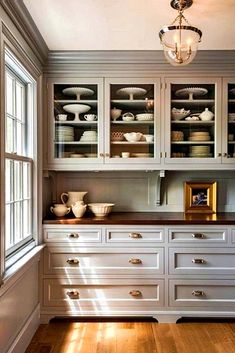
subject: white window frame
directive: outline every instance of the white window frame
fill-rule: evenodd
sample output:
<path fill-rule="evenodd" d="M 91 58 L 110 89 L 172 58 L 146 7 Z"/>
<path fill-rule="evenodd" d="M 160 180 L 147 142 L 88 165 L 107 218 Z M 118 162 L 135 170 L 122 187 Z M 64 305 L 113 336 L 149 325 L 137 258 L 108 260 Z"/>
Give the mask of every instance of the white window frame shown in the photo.
<path fill-rule="evenodd" d="M 28 164 L 30 171 L 30 177 L 31 183 L 29 195 L 31 211 L 31 215 L 30 226 L 31 230 L 29 234 L 21 240 L 6 250 L 6 230 L 4 239 L 5 247 L 5 260 L 4 269 L 6 270 L 16 262 L 20 258 L 23 256 L 36 245 L 36 227 L 35 212 L 36 208 L 35 201 L 35 192 L 37 188 L 35 184 L 36 180 L 36 172 L 35 163 L 37 139 L 36 138 L 36 121 L 37 117 L 36 100 L 36 80 L 31 76 L 26 67 L 22 65 L 20 61 L 16 57 L 8 47 L 5 47 L 5 64 L 4 68 L 5 76 L 5 84 L 6 82 L 6 72 L 9 71 L 11 75 L 15 76 L 15 78 L 24 83 L 26 90 L 25 108 L 26 110 L 26 120 L 27 148 L 27 152 L 22 150 L 22 153 L 18 154 L 13 151 L 10 153 L 5 149 L 4 157 L 6 166 L 6 161 L 9 160 L 14 164 L 19 164 L 23 169 L 23 164 Z M 5 121 L 6 123 L 7 110 L 5 105 Z M 23 178 L 21 181 L 21 187 L 23 184 Z M 6 172 L 4 167 L 4 169 L 4 175 Z M 6 138 L 6 131 L 5 133 L 5 140 Z M 23 211 L 21 209 L 21 216 Z M 11 208 L 14 209 L 15 205 Z M 5 92 L 5 98 L 6 96 L 6 90 Z M 4 188 L 6 189 L 6 184 Z M 6 219 L 6 212 L 5 217 Z"/>

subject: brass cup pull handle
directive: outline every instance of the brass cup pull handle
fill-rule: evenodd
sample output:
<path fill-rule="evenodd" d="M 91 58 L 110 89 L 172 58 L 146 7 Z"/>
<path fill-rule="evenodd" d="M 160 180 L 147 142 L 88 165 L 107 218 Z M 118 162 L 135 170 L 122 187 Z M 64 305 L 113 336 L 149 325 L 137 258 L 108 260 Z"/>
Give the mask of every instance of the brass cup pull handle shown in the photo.
<path fill-rule="evenodd" d="M 133 232 L 129 234 L 129 237 L 134 239 L 138 239 L 142 238 L 142 235 L 139 233 Z"/>
<path fill-rule="evenodd" d="M 132 290 L 128 293 L 132 296 L 135 297 L 141 296 L 142 295 L 141 291 L 137 290 Z"/>
<path fill-rule="evenodd" d="M 132 264 L 136 265 L 137 264 L 142 264 L 142 260 L 137 258 L 133 258 L 129 260 L 129 263 Z"/>
<path fill-rule="evenodd" d="M 197 264 L 205 264 L 206 262 L 206 260 L 199 258 L 194 258 L 196 259 L 192 259 L 192 263 Z"/>
<path fill-rule="evenodd" d="M 70 290 L 72 291 L 69 291 L 66 293 L 69 298 L 72 299 L 79 299 L 79 292 L 75 290 Z"/>
<path fill-rule="evenodd" d="M 67 237 L 72 238 L 79 238 L 79 234 L 77 233 L 71 233 L 67 235 L 69 236 Z"/>
<path fill-rule="evenodd" d="M 194 238 L 201 239 L 205 238 L 204 234 L 200 233 L 193 233 L 192 236 Z"/>
<path fill-rule="evenodd" d="M 73 265 L 79 265 L 79 260 L 76 258 L 69 258 L 67 261 L 68 264 Z"/>
<path fill-rule="evenodd" d="M 203 291 L 199 290 L 194 290 L 192 293 L 192 295 L 197 297 L 202 296 L 206 295 L 205 294 Z"/>

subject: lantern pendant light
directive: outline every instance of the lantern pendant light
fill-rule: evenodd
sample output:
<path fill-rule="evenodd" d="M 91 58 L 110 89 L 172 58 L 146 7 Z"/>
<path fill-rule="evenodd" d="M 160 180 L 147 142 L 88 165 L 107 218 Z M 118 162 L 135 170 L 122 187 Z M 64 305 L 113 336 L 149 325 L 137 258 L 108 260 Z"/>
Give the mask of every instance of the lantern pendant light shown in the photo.
<path fill-rule="evenodd" d="M 189 24 L 183 13 L 185 9 L 189 8 L 192 4 L 194 0 L 172 0 L 170 4 L 172 8 L 176 9 L 178 11 L 178 15 L 174 20 L 169 26 L 165 26 L 160 30 L 159 35 L 162 44 L 164 49 L 164 53 L 166 58 L 171 65 L 175 66 L 183 66 L 189 64 L 194 58 L 197 52 L 198 44 L 201 41 L 202 33 L 199 29 Z"/>

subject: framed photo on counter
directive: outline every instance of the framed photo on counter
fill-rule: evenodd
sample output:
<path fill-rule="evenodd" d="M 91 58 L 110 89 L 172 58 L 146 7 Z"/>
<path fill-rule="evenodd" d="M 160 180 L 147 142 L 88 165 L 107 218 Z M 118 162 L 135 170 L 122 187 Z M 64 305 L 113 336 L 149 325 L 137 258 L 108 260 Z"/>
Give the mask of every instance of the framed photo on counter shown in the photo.
<path fill-rule="evenodd" d="M 185 213 L 216 213 L 216 198 L 217 184 L 214 180 L 213 182 L 185 182 L 184 187 L 184 195 L 185 209 Z"/>

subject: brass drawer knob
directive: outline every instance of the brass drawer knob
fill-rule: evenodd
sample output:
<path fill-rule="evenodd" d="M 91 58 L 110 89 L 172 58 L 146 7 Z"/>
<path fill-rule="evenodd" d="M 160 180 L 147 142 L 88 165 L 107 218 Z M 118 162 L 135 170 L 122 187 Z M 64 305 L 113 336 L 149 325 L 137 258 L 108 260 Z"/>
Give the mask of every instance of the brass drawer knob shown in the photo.
<path fill-rule="evenodd" d="M 206 295 L 205 294 L 203 291 L 199 290 L 194 290 L 192 293 L 192 295 L 198 297 Z"/>
<path fill-rule="evenodd" d="M 198 258 L 194 258 L 196 259 L 192 259 L 192 263 L 197 264 L 205 264 L 206 262 L 206 260 Z"/>
<path fill-rule="evenodd" d="M 134 297 L 138 297 L 142 295 L 141 291 L 137 290 L 131 290 L 129 293 L 130 295 Z"/>
<path fill-rule="evenodd" d="M 69 291 L 66 293 L 69 298 L 72 299 L 79 299 L 79 292 L 75 290 L 70 290 L 72 291 Z"/>
<path fill-rule="evenodd" d="M 73 265 L 78 265 L 79 264 L 79 260 L 76 258 L 69 258 L 67 261 L 68 264 Z"/>
<path fill-rule="evenodd" d="M 142 235 L 139 233 L 133 232 L 129 234 L 129 237 L 134 239 L 138 239 L 142 238 Z"/>
<path fill-rule="evenodd" d="M 200 233 L 193 233 L 192 236 L 194 238 L 201 239 L 205 238 L 204 234 Z"/>
<path fill-rule="evenodd" d="M 129 260 L 129 263 L 136 265 L 137 264 L 142 264 L 142 260 L 137 258 L 133 258 Z"/>
<path fill-rule="evenodd" d="M 77 233 L 71 233 L 67 235 L 69 236 L 67 237 L 72 238 L 79 238 L 79 234 Z"/>

